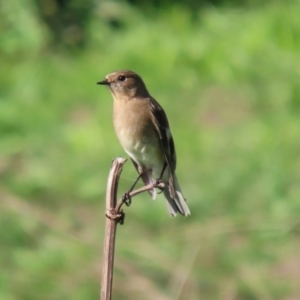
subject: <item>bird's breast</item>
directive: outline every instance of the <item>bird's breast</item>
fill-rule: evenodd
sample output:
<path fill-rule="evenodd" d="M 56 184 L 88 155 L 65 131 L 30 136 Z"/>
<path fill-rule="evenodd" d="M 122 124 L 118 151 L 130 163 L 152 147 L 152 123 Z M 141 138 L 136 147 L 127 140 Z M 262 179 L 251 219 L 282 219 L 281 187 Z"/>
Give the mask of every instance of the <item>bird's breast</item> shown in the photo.
<path fill-rule="evenodd" d="M 164 156 L 158 135 L 152 122 L 149 110 L 143 103 L 123 103 L 120 105 L 115 103 L 114 108 L 114 127 L 119 140 L 124 149 L 136 162 L 141 163 L 148 168 L 152 168 L 156 165 L 160 165 L 164 160 Z"/>

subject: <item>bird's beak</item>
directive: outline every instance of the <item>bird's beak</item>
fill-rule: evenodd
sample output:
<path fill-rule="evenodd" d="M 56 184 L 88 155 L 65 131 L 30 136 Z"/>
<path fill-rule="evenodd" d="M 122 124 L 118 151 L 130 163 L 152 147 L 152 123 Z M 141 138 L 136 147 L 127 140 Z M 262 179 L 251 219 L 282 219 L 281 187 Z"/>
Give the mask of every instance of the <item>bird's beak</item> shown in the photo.
<path fill-rule="evenodd" d="M 106 79 L 105 79 L 102 81 L 97 82 L 97 84 L 102 85 L 108 85 L 111 83 Z"/>

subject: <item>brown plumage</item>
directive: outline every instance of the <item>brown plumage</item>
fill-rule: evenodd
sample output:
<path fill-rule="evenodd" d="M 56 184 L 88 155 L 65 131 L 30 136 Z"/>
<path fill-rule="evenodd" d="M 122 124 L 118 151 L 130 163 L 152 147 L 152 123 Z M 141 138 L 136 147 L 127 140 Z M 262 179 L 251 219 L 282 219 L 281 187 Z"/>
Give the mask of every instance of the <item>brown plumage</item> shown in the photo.
<path fill-rule="evenodd" d="M 167 164 L 165 169 L 161 178 L 165 185 L 163 192 L 166 199 L 169 213 L 173 216 L 179 213 L 185 216 L 191 214 L 183 196 L 175 174 L 176 164 L 176 154 L 173 140 L 166 115 L 163 109 L 154 98 L 151 97 L 141 77 L 132 71 L 123 70 L 114 72 L 106 76 L 105 80 L 98 82 L 98 84 L 107 85 L 111 92 L 114 100 L 113 119 L 115 130 L 121 144 L 130 157 L 139 174 L 140 174 L 145 185 L 155 182 L 154 176 L 159 179 L 166 163 Z M 156 196 L 156 190 L 154 189 L 149 192 L 154 200 Z"/>

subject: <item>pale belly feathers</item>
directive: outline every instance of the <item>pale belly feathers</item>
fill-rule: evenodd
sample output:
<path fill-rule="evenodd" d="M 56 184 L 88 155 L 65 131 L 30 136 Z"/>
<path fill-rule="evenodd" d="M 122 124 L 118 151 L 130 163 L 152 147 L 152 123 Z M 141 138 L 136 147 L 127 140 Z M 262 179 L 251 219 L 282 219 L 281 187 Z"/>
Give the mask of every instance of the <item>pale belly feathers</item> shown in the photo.
<path fill-rule="evenodd" d="M 150 169 L 154 172 L 156 176 L 159 176 L 165 163 L 165 157 L 157 132 L 156 132 L 151 120 L 144 106 L 148 106 L 148 103 L 140 100 L 136 101 L 132 100 L 127 102 L 118 102 L 118 106 L 114 105 L 114 126 L 119 140 L 124 149 L 136 163 L 148 169 Z"/>
<path fill-rule="evenodd" d="M 124 149 L 133 160 L 137 163 L 144 166 L 148 169 L 150 169 L 158 176 L 159 176 L 164 165 L 165 159 L 158 137 L 154 133 L 148 134 L 143 134 L 141 139 L 132 138 L 136 135 L 132 131 L 128 132 L 128 130 L 124 129 L 119 130 L 118 135 L 120 142 Z"/>

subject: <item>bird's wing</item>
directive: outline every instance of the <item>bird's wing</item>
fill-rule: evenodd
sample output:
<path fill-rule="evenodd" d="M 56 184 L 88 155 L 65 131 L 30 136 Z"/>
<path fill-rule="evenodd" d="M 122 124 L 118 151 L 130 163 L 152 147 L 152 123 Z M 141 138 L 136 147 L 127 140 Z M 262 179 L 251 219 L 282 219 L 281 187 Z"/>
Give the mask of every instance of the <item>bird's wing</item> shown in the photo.
<path fill-rule="evenodd" d="M 170 169 L 170 176 L 173 177 L 173 173 L 175 172 L 176 164 L 176 155 L 174 143 L 169 126 L 168 120 L 166 115 L 163 109 L 159 104 L 159 103 L 152 98 L 150 98 L 150 105 L 151 117 L 156 130 L 158 134 L 160 139 L 161 145 L 163 149 L 166 160 L 167 163 Z"/>

